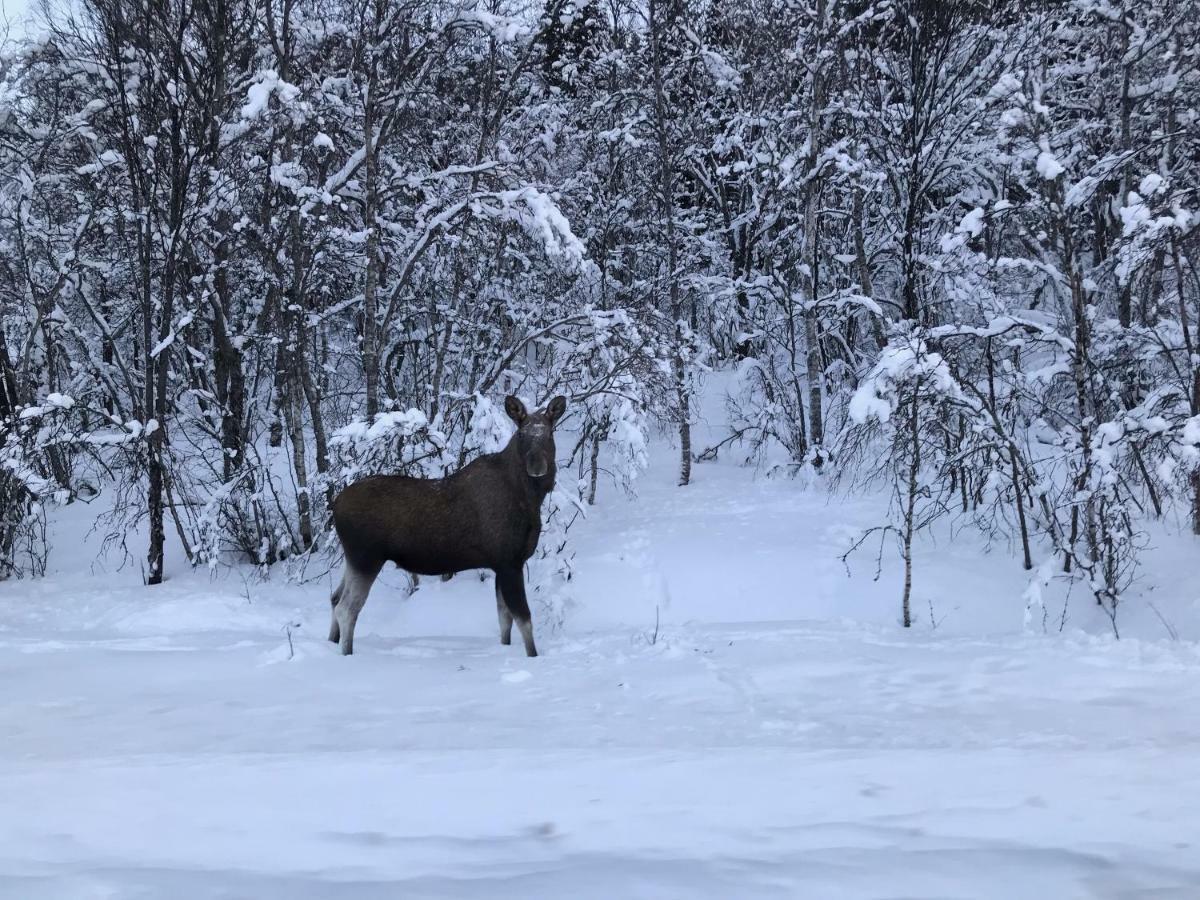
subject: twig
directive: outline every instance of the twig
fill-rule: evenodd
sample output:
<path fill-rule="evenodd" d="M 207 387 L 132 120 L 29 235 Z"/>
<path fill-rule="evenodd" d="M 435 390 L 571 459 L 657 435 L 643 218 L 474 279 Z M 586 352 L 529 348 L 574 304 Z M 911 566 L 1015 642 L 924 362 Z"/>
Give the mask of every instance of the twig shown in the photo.
<path fill-rule="evenodd" d="M 284 627 L 287 638 L 289 649 L 289 660 L 294 659 L 294 646 L 292 638 L 292 628 L 301 628 L 301 623 L 297 622 L 289 622 Z"/>

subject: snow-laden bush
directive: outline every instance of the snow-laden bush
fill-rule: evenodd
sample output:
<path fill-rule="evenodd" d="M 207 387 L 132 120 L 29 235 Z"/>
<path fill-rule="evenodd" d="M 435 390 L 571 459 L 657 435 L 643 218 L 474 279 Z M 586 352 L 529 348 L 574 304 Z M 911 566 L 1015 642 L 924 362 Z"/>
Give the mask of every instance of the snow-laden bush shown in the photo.
<path fill-rule="evenodd" d="M 0 580 L 15 576 L 44 574 L 49 550 L 46 540 L 46 507 L 69 503 L 75 496 L 73 481 L 73 447 L 77 446 L 78 418 L 73 397 L 52 391 L 40 403 L 18 408 L 15 414 L 0 421 Z"/>
<path fill-rule="evenodd" d="M 904 579 L 901 597 L 902 622 L 905 628 L 912 625 L 913 548 L 915 536 L 949 510 L 957 480 L 954 470 L 963 448 L 952 431 L 960 420 L 956 408 L 962 404 L 963 393 L 943 355 L 931 349 L 927 337 L 920 328 L 898 329 L 848 401 L 848 425 L 840 434 L 839 458 L 843 473 L 888 487 L 891 492 L 890 521 L 863 534 L 856 547 L 875 530 L 894 535 L 904 566 Z"/>

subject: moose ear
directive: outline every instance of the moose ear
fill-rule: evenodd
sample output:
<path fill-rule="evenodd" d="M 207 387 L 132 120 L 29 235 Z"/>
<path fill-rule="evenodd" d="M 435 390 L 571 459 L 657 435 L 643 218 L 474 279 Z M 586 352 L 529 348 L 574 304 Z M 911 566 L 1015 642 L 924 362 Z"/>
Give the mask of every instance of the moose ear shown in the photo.
<path fill-rule="evenodd" d="M 560 395 L 553 398 L 547 407 L 546 414 L 554 424 L 562 417 L 566 409 L 566 398 Z"/>
<path fill-rule="evenodd" d="M 513 395 L 509 395 L 505 397 L 504 406 L 507 414 L 518 426 L 522 424 L 527 416 L 527 411 L 522 401 Z"/>

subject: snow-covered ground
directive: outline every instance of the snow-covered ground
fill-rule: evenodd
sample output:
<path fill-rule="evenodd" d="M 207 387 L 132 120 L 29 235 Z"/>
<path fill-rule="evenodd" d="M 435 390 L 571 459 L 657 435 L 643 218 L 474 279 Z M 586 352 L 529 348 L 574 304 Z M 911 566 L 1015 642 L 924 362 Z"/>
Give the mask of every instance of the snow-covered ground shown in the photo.
<path fill-rule="evenodd" d="M 832 497 L 823 486 L 765 479 L 728 462 L 699 466 L 688 490 L 673 487 L 669 450 L 661 445 L 634 501 L 612 490 L 573 535 L 578 551 L 561 629 L 539 622 L 539 659 L 497 644 L 492 588 L 470 573 L 405 596 L 405 576 L 392 570 L 377 585 L 360 620 L 354 657 L 343 660 L 326 640 L 329 576 L 304 586 L 259 582 L 244 572 L 190 573 L 175 565 L 165 586 L 143 589 L 137 569 L 98 565 L 80 522 L 64 516 L 50 577 L 0 587 L 0 898 L 732 898 L 984 898 L 1047 898 L 1200 898 L 1200 646 L 1168 639 L 1164 620 L 1187 639 L 1199 636 L 1200 584 L 1190 577 L 1189 539 L 1162 535 L 1157 561 L 1179 576 L 1146 581 L 1127 609 L 1119 643 L 1081 593 L 1071 599 L 1062 631 L 1061 596 L 1048 601 L 1049 634 L 1023 629 L 1026 573 L 967 531 L 924 540 L 917 568 L 918 628 L 899 629 L 897 565 L 889 549 L 877 582 L 873 549 L 852 557 L 850 577 L 838 557 L 862 527 L 878 521 L 880 502 Z"/>

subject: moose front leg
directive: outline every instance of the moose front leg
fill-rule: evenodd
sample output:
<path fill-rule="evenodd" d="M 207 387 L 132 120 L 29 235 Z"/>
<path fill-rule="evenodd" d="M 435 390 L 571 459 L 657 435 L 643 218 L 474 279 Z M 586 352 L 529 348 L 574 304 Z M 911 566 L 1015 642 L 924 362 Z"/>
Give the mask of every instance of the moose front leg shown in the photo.
<path fill-rule="evenodd" d="M 497 583 L 503 599 L 512 618 L 516 623 L 523 637 L 527 657 L 534 657 L 538 655 L 534 641 L 530 610 L 527 603 L 523 574 L 523 567 L 519 565 L 513 568 L 508 568 L 497 571 Z"/>
<path fill-rule="evenodd" d="M 500 641 L 502 645 L 510 645 L 513 617 L 504 600 L 500 584 L 500 578 L 497 573 L 495 584 L 495 592 L 500 633 Z"/>

